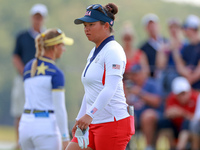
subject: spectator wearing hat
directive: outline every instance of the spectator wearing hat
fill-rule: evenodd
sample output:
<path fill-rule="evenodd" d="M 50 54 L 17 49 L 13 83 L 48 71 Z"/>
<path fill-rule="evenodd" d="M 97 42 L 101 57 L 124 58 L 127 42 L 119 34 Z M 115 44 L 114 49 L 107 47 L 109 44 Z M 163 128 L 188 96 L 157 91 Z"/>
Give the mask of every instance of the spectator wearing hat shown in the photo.
<path fill-rule="evenodd" d="M 23 86 L 23 81 L 22 76 L 25 64 L 30 60 L 34 58 L 35 56 L 36 49 L 35 48 L 35 42 L 34 40 L 37 35 L 45 30 L 43 26 L 44 24 L 45 18 L 47 17 L 48 11 L 46 6 L 42 4 L 36 4 L 31 8 L 30 12 L 31 22 L 31 27 L 28 29 L 21 31 L 18 35 L 16 39 L 16 41 L 13 53 L 12 60 L 13 64 L 17 71 L 17 76 L 15 77 L 11 95 L 11 115 L 15 118 L 15 122 L 17 135 L 18 138 L 18 128 L 20 117 L 23 111 L 23 108 L 25 101 Z M 18 145 L 17 148 L 19 147 Z"/>
<path fill-rule="evenodd" d="M 144 71 L 148 74 L 149 74 L 149 70 L 147 58 L 145 53 L 139 49 L 135 48 L 135 39 L 136 39 L 134 30 L 132 24 L 129 22 L 127 21 L 123 24 L 121 36 L 122 41 L 122 45 L 124 49 L 126 55 L 127 61 L 124 77 L 124 80 L 126 80 L 127 75 L 128 77 L 128 72 L 130 72 L 130 69 L 133 65 L 138 63 L 141 64 L 142 67 Z"/>
<path fill-rule="evenodd" d="M 160 92 L 156 83 L 153 78 L 148 77 L 146 73 L 144 73 L 140 64 L 136 64 L 130 68 L 130 81 L 127 85 L 125 89 L 127 101 L 128 104 L 134 106 L 134 111 L 136 127 L 136 132 L 138 130 L 137 129 L 141 129 L 145 137 L 147 145 L 146 150 L 152 150 L 154 149 L 155 141 L 155 135 L 157 122 L 162 115 L 161 104 Z"/>
<path fill-rule="evenodd" d="M 172 48 L 175 43 L 178 47 L 179 52 L 183 47 L 185 43 L 183 40 L 181 32 L 181 23 L 179 18 L 176 18 L 172 17 L 174 18 L 169 18 L 168 23 L 167 21 L 169 34 L 170 35 L 169 42 L 168 44 L 163 45 L 161 49 L 157 52 L 156 59 L 156 65 L 157 69 L 161 72 L 161 76 L 160 76 L 162 88 L 164 93 L 164 97 L 170 93 L 171 91 L 171 83 L 174 78 L 178 76 L 178 73 L 176 69 L 174 60 L 172 56 Z"/>
<path fill-rule="evenodd" d="M 148 60 L 148 62 L 150 69 L 150 76 L 152 77 L 156 77 L 156 69 L 155 65 L 156 57 L 157 52 L 161 49 L 161 46 L 168 42 L 167 41 L 167 40 L 161 36 L 160 32 L 159 31 L 159 19 L 157 15 L 151 13 L 146 15 L 142 18 L 142 22 L 146 30 L 148 37 L 146 41 L 147 42 L 144 42 L 140 48 L 146 55 Z"/>
<path fill-rule="evenodd" d="M 186 146 L 188 142 L 190 133 L 189 131 L 189 127 L 190 121 L 192 118 L 194 114 L 198 97 L 200 93 L 192 89 L 190 84 L 186 78 L 180 76 L 175 78 L 172 82 L 172 91 L 169 95 L 166 101 L 166 106 L 163 120 L 159 120 L 158 125 L 159 129 L 172 129 L 172 135 L 168 135 L 170 143 L 171 149 L 176 148 L 177 150 L 181 150 L 186 149 Z M 175 137 L 178 140 L 177 145 L 174 139 Z M 166 132 L 169 133 L 171 132 Z"/>
<path fill-rule="evenodd" d="M 183 28 L 185 36 L 188 38 L 189 42 L 190 43 L 186 46 L 184 46 L 180 54 L 180 52 L 178 49 L 178 45 L 174 45 L 173 50 L 173 55 L 178 73 L 183 76 L 186 77 L 194 89 L 200 90 L 200 46 L 199 29 L 200 21 L 198 17 L 194 15 L 189 15 L 186 19 L 183 25 Z"/>

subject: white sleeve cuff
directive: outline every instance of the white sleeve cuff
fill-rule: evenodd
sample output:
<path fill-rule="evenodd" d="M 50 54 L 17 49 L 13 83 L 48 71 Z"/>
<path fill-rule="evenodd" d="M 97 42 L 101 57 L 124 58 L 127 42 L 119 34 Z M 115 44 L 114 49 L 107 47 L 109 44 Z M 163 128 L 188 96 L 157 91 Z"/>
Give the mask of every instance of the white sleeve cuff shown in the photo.
<path fill-rule="evenodd" d="M 68 127 L 68 117 L 65 105 L 65 95 L 63 91 L 53 91 L 52 94 L 53 99 L 53 103 L 55 111 L 56 120 L 61 134 L 63 139 L 63 141 L 67 141 L 70 140 L 69 132 Z"/>

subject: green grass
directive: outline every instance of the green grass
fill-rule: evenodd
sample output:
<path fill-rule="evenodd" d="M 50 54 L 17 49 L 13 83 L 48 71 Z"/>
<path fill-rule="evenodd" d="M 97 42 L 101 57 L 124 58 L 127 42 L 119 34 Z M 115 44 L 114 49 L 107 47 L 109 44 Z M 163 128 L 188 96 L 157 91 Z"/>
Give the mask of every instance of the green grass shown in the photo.
<path fill-rule="evenodd" d="M 0 126 L 0 142 L 10 142 L 15 143 L 16 141 L 16 137 L 15 128 L 11 126 Z M 141 150 L 145 149 L 145 146 L 146 144 L 144 136 L 141 134 L 137 135 L 134 135 L 131 140 L 131 144 L 130 145 L 132 150 Z M 167 139 L 163 136 L 161 136 L 158 140 L 156 147 L 157 150 L 168 150 L 169 148 L 169 144 Z M 0 150 L 8 150 L 8 149 L 1 149 L 1 144 L 0 146 Z M 9 150 L 12 150 L 10 148 Z"/>
<path fill-rule="evenodd" d="M 144 136 L 140 133 L 136 134 L 138 135 L 133 135 L 132 140 L 131 138 L 130 144 L 131 150 L 144 150 L 146 147 L 146 142 Z M 169 149 L 169 144 L 168 140 L 165 136 L 161 135 L 160 135 L 157 141 L 156 146 L 156 150 L 169 150 L 170 148 Z"/>
<path fill-rule="evenodd" d="M 16 137 L 15 128 L 12 126 L 0 126 L 0 150 L 15 150 L 14 148 L 16 145 Z"/>
<path fill-rule="evenodd" d="M 16 140 L 15 130 L 14 127 L 10 126 L 0 126 L 0 141 L 15 142 Z"/>

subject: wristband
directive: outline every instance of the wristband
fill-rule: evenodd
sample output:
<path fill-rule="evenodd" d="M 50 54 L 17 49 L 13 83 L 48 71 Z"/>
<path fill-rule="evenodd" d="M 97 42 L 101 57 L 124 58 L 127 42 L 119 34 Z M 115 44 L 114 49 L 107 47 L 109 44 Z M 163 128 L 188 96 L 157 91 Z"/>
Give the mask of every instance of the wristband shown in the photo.
<path fill-rule="evenodd" d="M 67 137 L 67 134 L 63 134 L 62 137 L 62 141 L 69 141 L 70 140 L 69 136 L 70 138 L 69 134 Z"/>

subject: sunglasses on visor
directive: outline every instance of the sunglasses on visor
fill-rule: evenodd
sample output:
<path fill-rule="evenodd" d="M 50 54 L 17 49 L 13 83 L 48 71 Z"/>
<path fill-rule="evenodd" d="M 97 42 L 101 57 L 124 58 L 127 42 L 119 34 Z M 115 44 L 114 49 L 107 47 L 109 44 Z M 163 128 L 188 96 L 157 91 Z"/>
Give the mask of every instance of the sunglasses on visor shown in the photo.
<path fill-rule="evenodd" d="M 98 4 L 94 4 L 89 6 L 88 5 L 87 10 L 90 9 L 92 9 L 97 10 L 95 9 L 101 8 L 101 9 L 104 13 L 107 17 L 108 16 L 105 10 L 102 5 Z"/>

